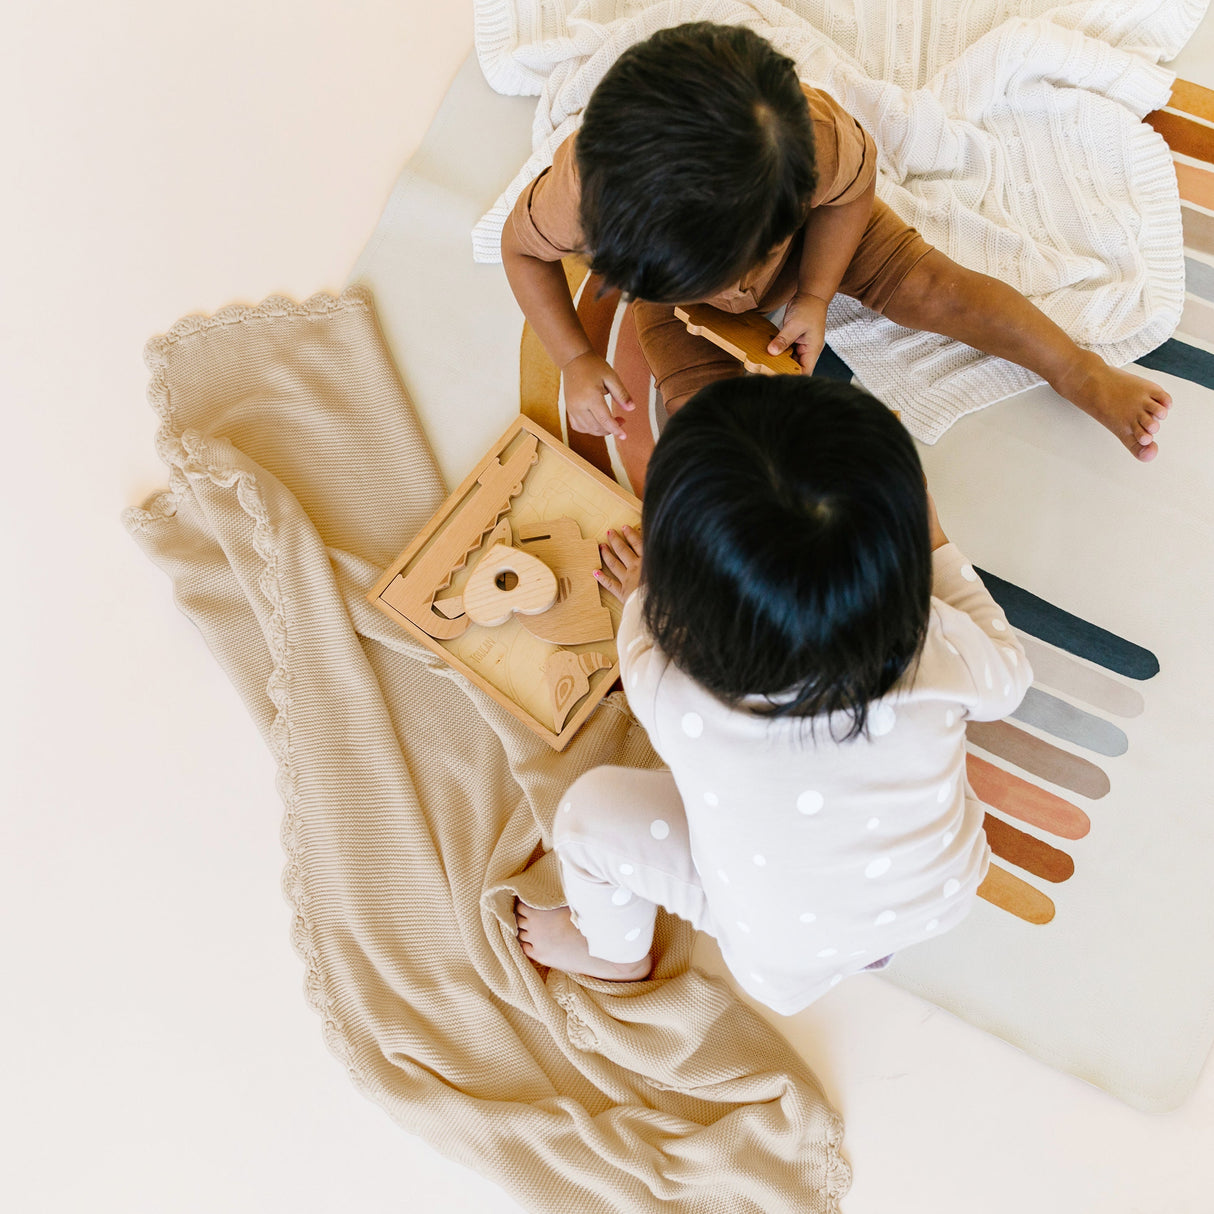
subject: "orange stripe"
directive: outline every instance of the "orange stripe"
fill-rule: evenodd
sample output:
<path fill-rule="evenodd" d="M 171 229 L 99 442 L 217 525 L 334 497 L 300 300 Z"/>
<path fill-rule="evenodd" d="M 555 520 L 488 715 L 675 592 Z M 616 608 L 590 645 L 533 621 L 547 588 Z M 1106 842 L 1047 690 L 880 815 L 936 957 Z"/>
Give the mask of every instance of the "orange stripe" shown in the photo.
<path fill-rule="evenodd" d="M 1214 211 L 1214 173 L 1177 162 L 1175 166 L 1181 198 Z"/>
<path fill-rule="evenodd" d="M 1172 108 L 1200 117 L 1214 123 L 1214 91 L 1188 81 L 1176 80 L 1168 105 Z"/>
<path fill-rule="evenodd" d="M 1055 914 L 1055 906 L 1051 899 L 1031 885 L 996 865 L 991 864 L 984 880 L 977 890 L 979 896 L 1031 924 L 1042 925 L 1051 921 Z"/>
<path fill-rule="evenodd" d="M 559 411 L 559 386 L 560 374 L 529 323 L 525 322 L 520 347 L 520 412 L 542 426 L 557 439 L 561 439 L 561 427 Z"/>
<path fill-rule="evenodd" d="M 1157 110 L 1146 115 L 1144 120 L 1162 135 L 1172 150 L 1205 161 L 1214 162 L 1214 128 L 1206 126 L 1179 115 Z"/>
<path fill-rule="evenodd" d="M 1064 838 L 1077 839 L 1084 837 L 1090 829 L 1090 819 L 1082 810 L 1052 793 L 1001 769 L 971 753 L 967 755 L 967 774 L 974 792 L 979 799 L 1013 817 Z"/>

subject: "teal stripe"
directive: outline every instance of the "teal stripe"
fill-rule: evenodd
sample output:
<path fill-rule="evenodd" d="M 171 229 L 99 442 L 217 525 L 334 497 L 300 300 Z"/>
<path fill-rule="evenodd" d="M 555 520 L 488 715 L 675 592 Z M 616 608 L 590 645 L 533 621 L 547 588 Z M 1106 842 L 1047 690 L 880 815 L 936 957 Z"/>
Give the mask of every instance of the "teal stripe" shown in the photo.
<path fill-rule="evenodd" d="M 1205 387 L 1214 389 L 1214 355 L 1175 339 L 1170 339 L 1156 349 L 1137 360 L 1137 365 L 1149 369 L 1162 372 L 1186 379 Z"/>

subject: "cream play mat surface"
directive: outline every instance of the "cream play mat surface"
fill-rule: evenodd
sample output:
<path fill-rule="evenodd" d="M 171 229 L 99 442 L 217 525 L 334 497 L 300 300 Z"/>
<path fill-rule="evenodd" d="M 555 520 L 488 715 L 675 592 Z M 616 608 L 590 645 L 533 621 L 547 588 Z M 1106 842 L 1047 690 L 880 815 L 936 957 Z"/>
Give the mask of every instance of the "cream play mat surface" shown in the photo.
<path fill-rule="evenodd" d="M 1038 684 L 1015 720 L 972 740 L 974 788 L 994 807 L 996 864 L 1009 876 L 1002 897 L 982 904 L 959 930 L 896 958 L 887 978 L 1138 1107 L 1172 1108 L 1190 1091 L 1214 1037 L 1214 902 L 1206 891 L 1214 854 L 1208 755 L 1213 723 L 1214 647 L 1209 640 L 1214 516 L 1209 453 L 1214 449 L 1214 391 L 1174 358 L 1211 359 L 1198 336 L 1151 366 L 1176 400 L 1153 465 L 1138 465 L 1109 437 L 1042 387 L 963 419 L 923 454 L 945 527 L 976 565 L 1003 581 L 1018 604 L 1012 622 L 1031 638 Z M 384 331 L 450 487 L 456 484 L 519 409 L 519 339 L 523 322 L 499 267 L 473 264 L 469 230 L 528 155 L 532 101 L 493 94 L 470 59 L 457 79 L 423 147 L 404 172 L 352 278 L 372 288 Z M 1198 283 L 1214 278 L 1214 259 L 1197 246 L 1185 249 Z M 1214 223 L 1207 206 L 1186 203 L 1186 237 Z"/>

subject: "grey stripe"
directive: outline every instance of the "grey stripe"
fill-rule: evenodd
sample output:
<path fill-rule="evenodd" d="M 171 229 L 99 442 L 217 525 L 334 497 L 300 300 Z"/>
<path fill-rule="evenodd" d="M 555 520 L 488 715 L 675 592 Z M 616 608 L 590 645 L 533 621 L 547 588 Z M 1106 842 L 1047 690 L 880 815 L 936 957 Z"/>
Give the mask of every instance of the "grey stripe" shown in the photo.
<path fill-rule="evenodd" d="M 1113 724 L 1035 687 L 1031 687 L 1013 717 L 1062 739 L 1077 744 L 1102 755 L 1115 756 L 1125 753 L 1128 748 L 1128 741 L 1124 732 Z"/>

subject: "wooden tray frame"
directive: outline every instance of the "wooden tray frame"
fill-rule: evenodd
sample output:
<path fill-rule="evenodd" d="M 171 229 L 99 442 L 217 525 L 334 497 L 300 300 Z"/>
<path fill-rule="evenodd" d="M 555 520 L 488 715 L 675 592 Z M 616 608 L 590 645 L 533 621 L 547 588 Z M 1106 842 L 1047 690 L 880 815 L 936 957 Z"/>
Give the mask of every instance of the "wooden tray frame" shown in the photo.
<path fill-rule="evenodd" d="M 613 658 L 611 667 L 590 674 L 590 688 L 558 734 L 436 639 L 430 636 L 380 596 L 413 561 L 478 485 L 478 479 L 524 431 L 537 439 L 537 453 L 541 447 L 557 456 L 601 489 L 605 489 L 633 514 L 627 521 L 639 526 L 641 501 L 575 453 L 530 418 L 519 415 L 422 530 L 386 570 L 366 596 L 369 602 L 500 704 L 556 750 L 562 750 L 619 677 L 619 662 L 614 640 L 575 646 L 552 646 L 575 652 L 588 648 L 609 652 Z M 486 541 L 487 530 L 468 554 L 466 563 L 471 564 Z M 499 517 L 511 518 L 514 505 L 512 500 Z M 493 630 L 471 624 L 468 631 L 479 629 L 489 635 Z M 602 541 L 604 536 L 586 537 Z"/>

